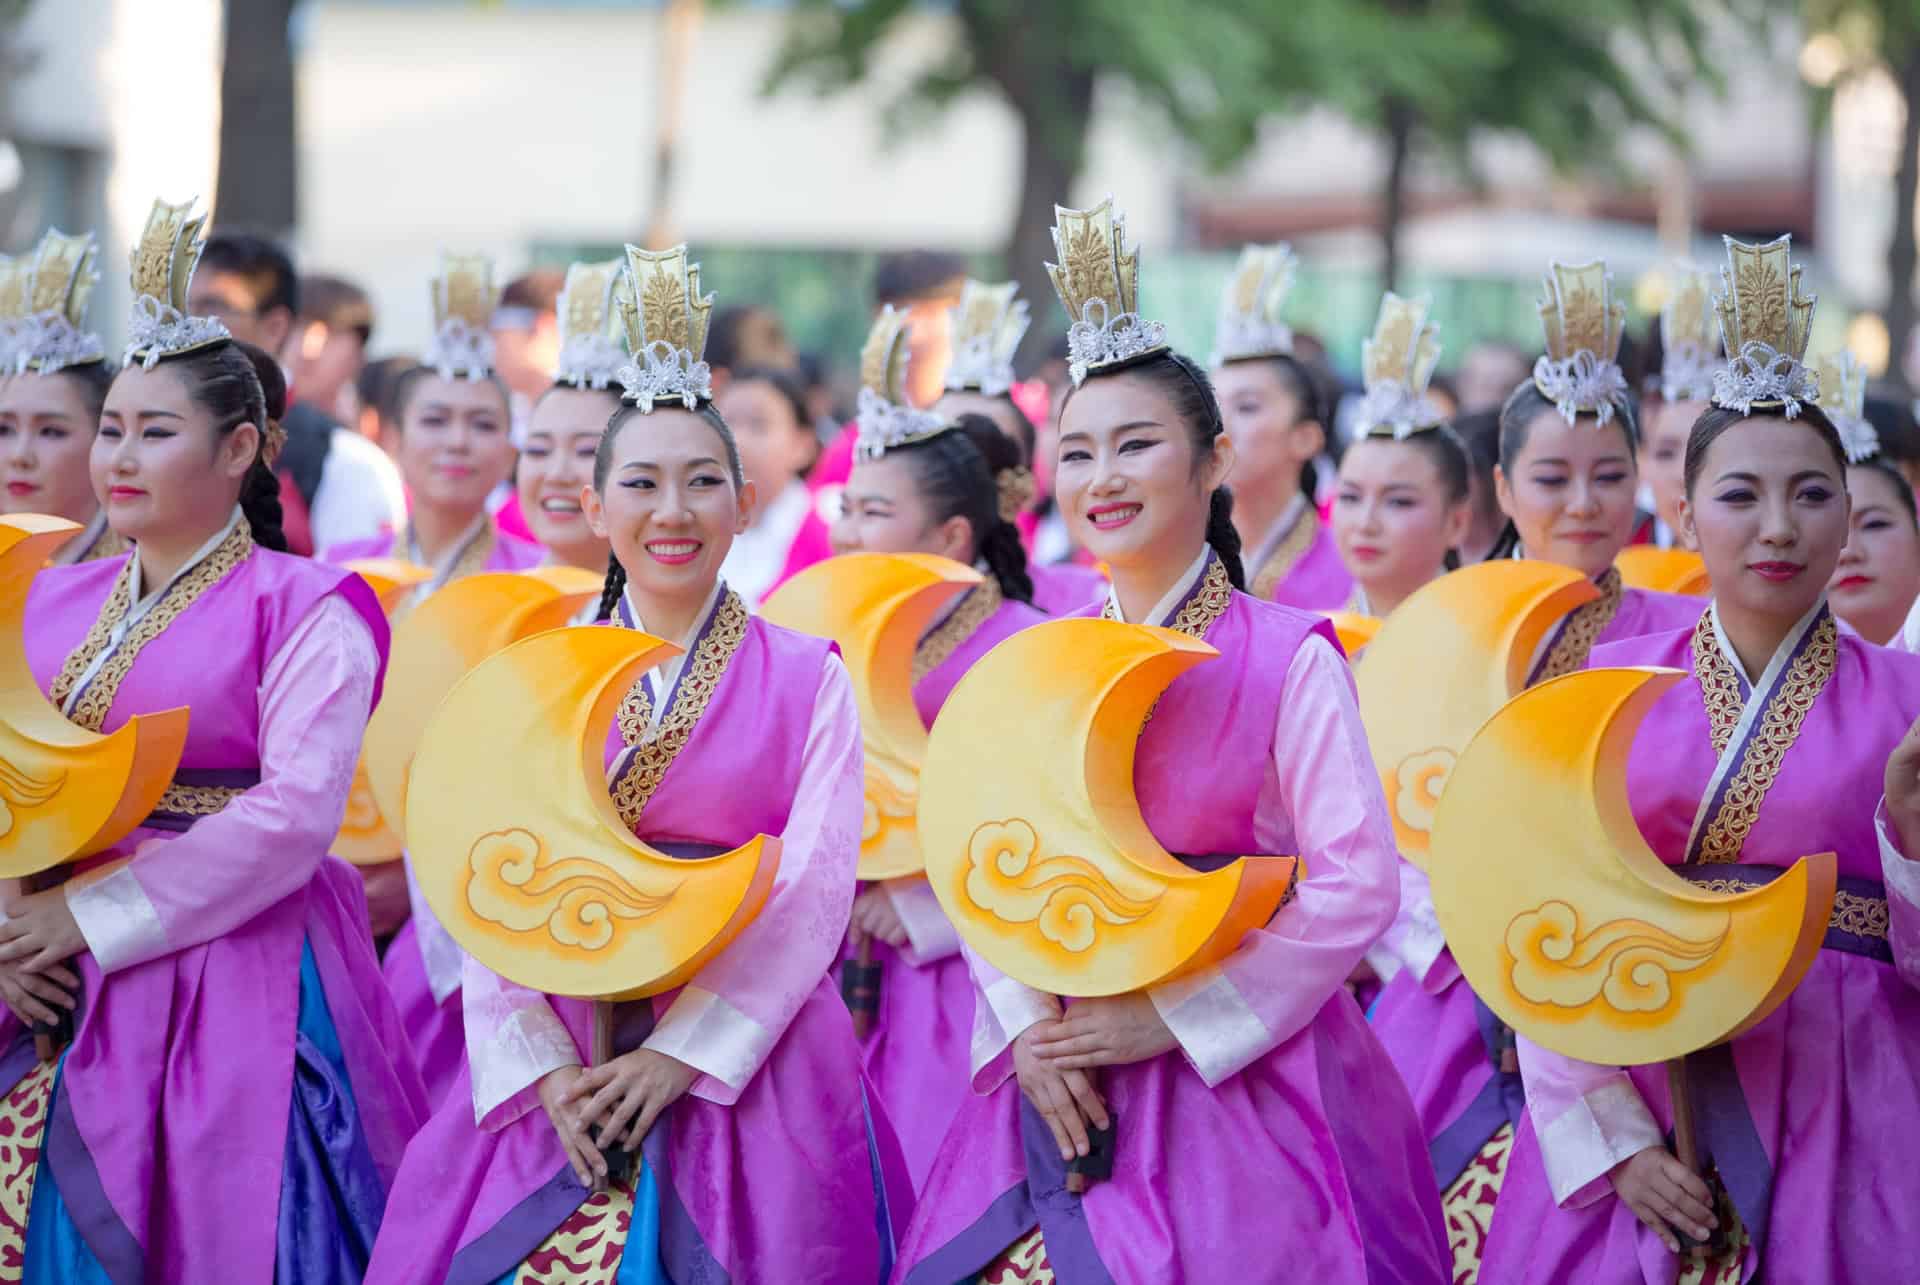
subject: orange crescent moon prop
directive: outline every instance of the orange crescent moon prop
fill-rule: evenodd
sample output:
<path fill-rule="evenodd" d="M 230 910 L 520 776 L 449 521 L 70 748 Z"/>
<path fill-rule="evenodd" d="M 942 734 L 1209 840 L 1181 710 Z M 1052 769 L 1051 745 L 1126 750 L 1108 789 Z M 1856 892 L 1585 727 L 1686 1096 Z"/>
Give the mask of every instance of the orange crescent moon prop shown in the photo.
<path fill-rule="evenodd" d="M 1031 626 L 1001 643 L 962 677 L 935 722 L 921 776 L 919 835 L 932 888 L 963 939 L 1001 972 L 1052 994 L 1097 997 L 1136 991 L 1217 962 L 1273 917 L 1293 885 L 1299 863 L 1292 857 L 1247 857 L 1210 872 L 1195 871 L 1167 852 L 1146 826 L 1132 787 L 1136 738 L 1161 694 L 1181 673 L 1219 654 L 1204 642 L 1171 630 L 1096 619 L 1063 619 Z"/>
<path fill-rule="evenodd" d="M 114 732 L 100 736 L 70 721 L 47 698 L 35 680 L 24 651 L 27 597 L 34 578 L 78 525 L 54 516 L 25 514 L 0 517 L 0 877 L 21 877 L 112 848 L 154 810 L 173 778 L 186 737 L 190 712 L 184 707 L 134 717 Z"/>
<path fill-rule="evenodd" d="M 458 679 L 480 661 L 508 644 L 550 627 L 556 612 L 563 621 L 584 604 L 586 594 L 565 594 L 544 578 L 518 573 L 478 573 L 448 583 L 409 612 L 394 628 L 383 697 L 368 724 L 363 751 L 375 802 L 387 825 L 398 832 L 404 824 L 408 766 L 430 715 Z"/>
<path fill-rule="evenodd" d="M 1637 545 L 1624 548 L 1614 561 L 1625 586 L 1635 588 L 1686 595 L 1703 596 L 1711 594 L 1711 582 L 1703 560 L 1698 553 L 1677 549 L 1661 549 L 1648 545 Z"/>
<path fill-rule="evenodd" d="M 761 614 L 769 622 L 834 641 L 839 647 L 856 696 L 865 748 L 865 816 L 857 876 L 866 881 L 917 874 L 924 868 L 914 821 L 919 773 L 929 737 L 913 701 L 912 665 L 918 642 L 940 609 L 983 579 L 978 571 L 937 555 L 856 553 L 832 558 L 808 567 L 774 591 L 762 605 Z"/>
<path fill-rule="evenodd" d="M 1345 653 L 1350 659 L 1370 644 L 1379 631 L 1383 622 L 1380 618 L 1350 611 L 1328 612 L 1328 618 Z"/>
<path fill-rule="evenodd" d="M 543 633 L 500 650 L 461 678 L 436 710 L 419 741 L 408 788 L 407 841 L 417 880 L 440 922 L 475 959 L 513 982 L 549 993 L 604 999 L 639 998 L 679 986 L 736 937 L 764 905 L 779 865 L 780 840 L 762 835 L 735 851 L 703 859 L 675 859 L 634 838 L 609 797 L 603 762 L 606 734 L 623 697 L 644 670 L 679 652 L 677 647 L 634 630 L 609 628 L 570 628 Z M 741 785 L 750 789 L 751 757 L 743 754 Z"/>
<path fill-rule="evenodd" d="M 1611 1066 L 1662 1062 L 1737 1036 L 1765 1018 L 1802 979 L 1820 947 L 1834 902 L 1837 860 L 1832 852 L 1803 857 L 1764 887 L 1729 895 L 1700 889 L 1671 872 L 1645 844 L 1630 809 L 1624 771 L 1635 731 L 1654 701 L 1686 675 L 1671 669 L 1630 668 L 1578 671 L 1527 690 L 1500 710 L 1467 746 L 1438 805 L 1429 869 L 1435 910 L 1451 951 L 1477 994 L 1509 1025 L 1540 1045 L 1570 1057 Z"/>
<path fill-rule="evenodd" d="M 358 758 L 341 826 L 330 848 L 331 853 L 355 865 L 377 865 L 401 858 L 404 841 L 386 824 L 379 811 L 367 772 L 364 751 Z M 391 617 L 412 589 L 432 578 L 432 570 L 401 558 L 349 560 L 344 566 L 364 579 L 381 603 L 383 611 Z"/>
<path fill-rule="evenodd" d="M 1536 560 L 1504 560 L 1471 565 L 1443 576 L 1414 592 L 1391 614 L 1354 667 L 1361 715 L 1393 820 L 1398 848 L 1405 859 L 1424 869 L 1434 809 L 1457 757 L 1485 721 L 1523 688 L 1535 653 L 1552 626 L 1575 608 L 1599 596 L 1594 584 L 1576 570 Z"/>

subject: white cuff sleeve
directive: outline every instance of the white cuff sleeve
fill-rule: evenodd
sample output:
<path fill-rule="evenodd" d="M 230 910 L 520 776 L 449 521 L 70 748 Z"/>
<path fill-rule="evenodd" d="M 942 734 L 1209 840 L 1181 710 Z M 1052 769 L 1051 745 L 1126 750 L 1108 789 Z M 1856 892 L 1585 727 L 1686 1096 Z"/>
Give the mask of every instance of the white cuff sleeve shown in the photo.
<path fill-rule="evenodd" d="M 912 963 L 925 965 L 958 953 L 961 945 L 959 937 L 926 879 L 920 875 L 888 881 L 884 884 L 888 897 L 908 936 Z"/>
<path fill-rule="evenodd" d="M 1605 1192 L 1596 1186 L 1617 1165 L 1648 1147 L 1665 1146 L 1664 1136 L 1631 1080 L 1623 1072 L 1588 1092 L 1551 1122 L 1542 1122 L 1529 1110 L 1541 1147 L 1543 1163 L 1556 1204 L 1571 1207 L 1583 1206 Z"/>
<path fill-rule="evenodd" d="M 1209 1087 L 1217 1085 L 1273 1048 L 1275 1040 L 1220 967 L 1212 966 L 1173 981 L 1147 989 L 1148 996 L 1189 1061 Z"/>
<path fill-rule="evenodd" d="M 128 863 L 96 879 L 81 875 L 63 885 L 69 908 L 81 933 L 102 972 L 110 974 L 120 968 L 168 954 L 169 946 L 160 916 Z"/>
<path fill-rule="evenodd" d="M 771 1051 L 775 1039 L 769 1031 L 715 993 L 691 984 L 683 987 L 642 1046 L 691 1066 L 716 1084 L 695 1084 L 694 1094 L 727 1106 L 734 1102 Z"/>
<path fill-rule="evenodd" d="M 1878 840 L 1884 881 L 1890 894 L 1897 896 L 1913 905 L 1920 905 L 1920 861 L 1913 860 L 1900 851 L 1888 819 L 1883 798 L 1875 813 L 1875 827 Z"/>
<path fill-rule="evenodd" d="M 513 1111 L 496 1116 L 504 1105 L 537 1086 L 544 1077 L 558 1068 L 583 1064 L 572 1038 L 550 1007 L 544 1004 L 517 1009 L 488 1032 L 479 1046 L 469 1045 L 476 1126 L 495 1131 L 523 1115 L 535 1102 L 519 1102 Z M 470 1026 L 470 1038 L 478 1033 Z"/>

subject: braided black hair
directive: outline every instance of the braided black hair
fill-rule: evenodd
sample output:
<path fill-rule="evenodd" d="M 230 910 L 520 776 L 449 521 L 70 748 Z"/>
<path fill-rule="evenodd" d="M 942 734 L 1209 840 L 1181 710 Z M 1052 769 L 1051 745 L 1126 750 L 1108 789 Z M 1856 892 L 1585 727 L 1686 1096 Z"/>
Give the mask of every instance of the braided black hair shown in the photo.
<path fill-rule="evenodd" d="M 963 414 L 957 418 L 958 429 L 888 451 L 909 461 L 915 485 L 929 505 L 932 523 L 940 524 L 955 516 L 966 518 L 972 533 L 972 558 L 986 562 L 1006 599 L 1031 603 L 1033 591 L 1025 550 L 1016 527 L 1000 515 L 998 478 L 1004 472 L 1024 467 L 1024 452 L 985 415 Z"/>
<path fill-rule="evenodd" d="M 287 409 L 287 385 L 276 360 L 262 349 L 237 340 L 229 340 L 163 360 L 181 376 L 190 398 L 212 415 L 216 436 L 225 437 L 244 423 L 254 424 L 261 443 L 242 481 L 238 500 L 256 545 L 279 552 L 287 551 L 278 479 L 266 459 L 266 445 Z"/>

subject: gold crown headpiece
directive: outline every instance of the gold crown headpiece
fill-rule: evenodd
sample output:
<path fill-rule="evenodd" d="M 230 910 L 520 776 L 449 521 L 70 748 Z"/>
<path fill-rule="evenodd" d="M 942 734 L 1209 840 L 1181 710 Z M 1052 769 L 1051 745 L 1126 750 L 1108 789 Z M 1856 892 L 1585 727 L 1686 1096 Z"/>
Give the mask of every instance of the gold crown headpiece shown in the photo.
<path fill-rule="evenodd" d="M 1791 264 L 1791 237 L 1784 236 L 1772 242 L 1756 246 L 1725 237 L 1729 263 L 1722 271 L 1722 292 L 1714 299 L 1729 364 L 1714 377 L 1713 405 L 1745 415 L 1757 409 L 1781 408 L 1788 419 L 1796 416 L 1804 403 L 1819 399 L 1819 381 L 1804 363 L 1817 297 L 1801 295 L 1801 267 Z"/>
<path fill-rule="evenodd" d="M 1362 369 L 1364 392 L 1354 424 L 1358 436 L 1389 436 L 1401 441 L 1417 432 L 1440 427 L 1445 415 L 1425 395 L 1441 352 L 1437 324 L 1428 319 L 1429 302 L 1425 299 L 1409 300 L 1388 291 L 1383 297 L 1372 336 L 1362 343 Z"/>
<path fill-rule="evenodd" d="M 1711 398 L 1713 375 L 1722 367 L 1719 327 L 1714 308 L 1712 283 L 1708 272 L 1691 263 L 1675 263 L 1671 270 L 1671 286 L 1660 316 L 1662 347 L 1659 393 L 1664 402 L 1703 401 Z"/>
<path fill-rule="evenodd" d="M 873 322 L 860 357 L 861 384 L 856 403 L 856 454 L 863 459 L 878 459 L 890 450 L 928 439 L 955 427 L 938 415 L 912 407 L 905 390 L 910 356 L 907 331 L 908 315 L 887 304 Z"/>
<path fill-rule="evenodd" d="M 617 304 L 624 262 L 621 258 L 597 262 L 576 262 L 569 266 L 556 309 L 560 346 L 556 369 L 556 382 L 579 388 L 606 389 L 614 385 L 620 369 L 628 359 L 620 310 Z"/>
<path fill-rule="evenodd" d="M 1819 404 L 1836 428 L 1849 462 L 1855 464 L 1865 462 L 1879 453 L 1880 445 L 1877 431 L 1865 415 L 1867 372 L 1860 360 L 1849 350 L 1844 348 L 1821 358 L 1818 368 Z"/>
<path fill-rule="evenodd" d="M 499 297 L 491 257 L 483 254 L 458 254 L 442 251 L 440 273 L 429 282 L 435 330 L 420 363 L 435 370 L 444 379 L 484 380 L 492 376 L 495 354 L 492 324 Z"/>
<path fill-rule="evenodd" d="M 1593 414 L 1601 426 L 1629 407 L 1627 381 L 1616 359 L 1625 325 L 1625 304 L 1613 297 L 1611 277 L 1602 261 L 1573 265 L 1552 262 L 1544 283 L 1544 297 L 1539 306 L 1546 353 L 1537 360 L 1532 377 L 1535 387 L 1572 425 L 1580 414 Z"/>
<path fill-rule="evenodd" d="M 23 260 L 9 255 L 0 255 L 0 376 L 14 369 L 18 327 L 25 314 L 27 265 Z"/>
<path fill-rule="evenodd" d="M 1164 325 L 1143 319 L 1137 311 L 1139 250 L 1126 248 L 1123 216 L 1114 211 L 1112 196 L 1088 211 L 1055 206 L 1056 223 L 1052 232 L 1058 263 L 1045 264 L 1053 286 L 1069 316 L 1068 347 L 1072 382 L 1078 387 L 1091 372 L 1128 363 L 1168 347 Z"/>
<path fill-rule="evenodd" d="M 105 351 L 100 337 L 84 329 L 89 298 L 100 277 L 94 267 L 97 250 L 92 233 L 73 237 L 52 229 L 44 234 L 24 273 L 25 311 L 14 327 L 11 363 L 0 363 L 0 374 L 7 370 L 51 374 L 67 368 L 105 360 Z"/>
<path fill-rule="evenodd" d="M 659 402 L 678 401 L 689 411 L 712 398 L 711 370 L 703 357 L 714 296 L 700 294 L 699 264 L 689 262 L 685 243 L 654 253 L 629 244 L 625 250 L 625 272 L 616 297 L 632 359 L 616 373 L 626 400 L 648 413 Z"/>
<path fill-rule="evenodd" d="M 1223 289 L 1214 347 L 1209 363 L 1215 366 L 1234 361 L 1288 355 L 1293 351 L 1293 332 L 1280 318 L 1295 280 L 1297 260 L 1287 243 L 1243 246 L 1236 268 Z"/>
<path fill-rule="evenodd" d="M 201 253 L 205 215 L 189 217 L 194 203 L 169 204 L 156 199 L 131 256 L 131 285 L 133 300 L 128 329 L 129 340 L 123 360 L 150 369 L 161 360 L 232 339 L 230 333 L 220 320 L 187 315 L 190 284 Z"/>
<path fill-rule="evenodd" d="M 1018 282 L 991 284 L 969 278 L 964 283 L 959 301 L 951 311 L 954 351 L 945 379 L 945 388 L 956 391 L 977 391 L 992 397 L 1008 392 L 1014 381 L 1013 359 L 1030 325 L 1028 303 L 1017 298 Z"/>

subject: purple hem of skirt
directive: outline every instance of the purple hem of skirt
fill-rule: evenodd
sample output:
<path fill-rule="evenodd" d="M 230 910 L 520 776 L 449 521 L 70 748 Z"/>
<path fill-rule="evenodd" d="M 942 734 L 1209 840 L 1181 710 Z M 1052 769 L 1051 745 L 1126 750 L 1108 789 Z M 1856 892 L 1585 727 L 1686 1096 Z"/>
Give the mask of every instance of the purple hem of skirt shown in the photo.
<path fill-rule="evenodd" d="M 456 1253 L 449 1267 L 445 1285 L 489 1285 L 531 1254 L 590 1194 L 567 1165 L 561 1171 L 507 1212 L 499 1221 Z"/>
<path fill-rule="evenodd" d="M 73 1224 L 108 1277 L 118 1285 L 139 1285 L 146 1277 L 145 1251 L 122 1221 L 108 1199 L 93 1160 L 75 1120 L 63 1077 L 58 1083 L 46 1129 L 41 1161 L 50 1171 Z"/>
<path fill-rule="evenodd" d="M 729 1285 L 732 1277 L 711 1253 L 675 1187 L 669 1155 L 672 1123 L 670 1110 L 659 1117 L 642 1145 L 642 1153 L 648 1165 L 653 1168 L 660 1202 L 659 1217 L 660 1232 L 659 1249 L 662 1266 L 675 1285 Z"/>

